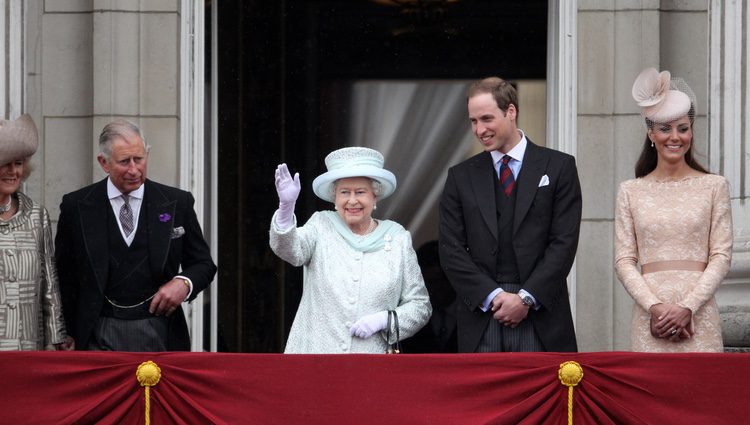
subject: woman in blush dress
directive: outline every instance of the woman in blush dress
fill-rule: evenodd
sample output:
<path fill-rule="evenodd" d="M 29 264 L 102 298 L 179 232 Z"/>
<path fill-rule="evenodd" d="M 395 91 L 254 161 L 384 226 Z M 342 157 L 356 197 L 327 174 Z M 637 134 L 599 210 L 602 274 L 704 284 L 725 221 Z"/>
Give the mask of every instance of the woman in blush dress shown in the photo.
<path fill-rule="evenodd" d="M 709 173 L 694 160 L 692 152 L 695 100 L 692 91 L 681 79 L 672 80 L 669 72 L 648 68 L 637 77 L 632 90 L 634 98 L 641 108 L 648 131 L 641 155 L 635 167 L 636 178 L 621 183 L 617 197 L 615 219 L 615 268 L 619 279 L 635 301 L 631 326 L 631 349 L 635 351 L 656 352 L 723 352 L 720 317 L 714 295 L 729 269 L 732 249 L 732 225 L 728 183 L 724 177 Z"/>

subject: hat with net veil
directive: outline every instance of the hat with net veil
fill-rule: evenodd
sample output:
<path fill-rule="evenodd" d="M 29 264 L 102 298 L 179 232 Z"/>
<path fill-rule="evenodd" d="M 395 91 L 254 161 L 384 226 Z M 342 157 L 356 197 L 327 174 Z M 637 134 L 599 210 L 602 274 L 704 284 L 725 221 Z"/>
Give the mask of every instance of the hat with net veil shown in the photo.
<path fill-rule="evenodd" d="M 658 71 L 654 68 L 646 68 L 637 77 L 632 88 L 632 95 L 637 104 L 641 107 L 641 113 L 649 127 L 651 123 L 667 123 L 687 115 L 692 123 L 695 117 L 695 95 L 685 81 L 681 78 L 672 78 L 669 71 Z"/>

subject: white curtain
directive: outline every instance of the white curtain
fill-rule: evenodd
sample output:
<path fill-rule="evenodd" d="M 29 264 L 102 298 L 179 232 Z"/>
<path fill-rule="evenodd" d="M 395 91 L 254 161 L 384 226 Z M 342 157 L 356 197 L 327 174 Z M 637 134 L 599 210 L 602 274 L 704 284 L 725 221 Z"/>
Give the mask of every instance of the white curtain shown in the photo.
<path fill-rule="evenodd" d="M 448 168 L 465 158 L 467 151 L 474 145 L 466 110 L 466 94 L 467 82 L 439 81 L 402 82 L 398 81 L 360 81 L 352 85 L 351 112 L 352 117 L 348 140 L 352 146 L 366 146 L 377 150 L 385 156 L 385 167 L 396 175 L 398 183 L 396 193 L 379 204 L 373 216 L 397 221 L 412 233 L 415 248 L 428 240 L 437 238 L 438 206 Z"/>

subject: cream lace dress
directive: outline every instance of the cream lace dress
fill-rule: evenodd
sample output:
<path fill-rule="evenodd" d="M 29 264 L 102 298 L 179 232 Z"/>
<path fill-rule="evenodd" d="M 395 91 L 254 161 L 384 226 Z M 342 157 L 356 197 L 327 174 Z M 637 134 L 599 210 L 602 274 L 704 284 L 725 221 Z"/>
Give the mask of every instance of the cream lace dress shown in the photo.
<path fill-rule="evenodd" d="M 723 350 L 720 318 L 714 295 L 729 269 L 732 249 L 732 223 L 728 184 L 723 176 L 706 174 L 673 181 L 657 181 L 648 177 L 625 181 L 620 186 L 616 202 L 615 225 L 615 268 L 619 279 L 635 301 L 631 326 L 631 349 L 635 351 L 658 352 L 718 352 Z M 650 333 L 650 320 L 649 307 L 660 302 L 676 303 L 693 311 L 693 324 L 695 333 L 692 338 L 674 342 L 653 337 Z M 708 263 L 704 271 L 670 270 L 642 274 L 636 264 L 682 260 Z"/>

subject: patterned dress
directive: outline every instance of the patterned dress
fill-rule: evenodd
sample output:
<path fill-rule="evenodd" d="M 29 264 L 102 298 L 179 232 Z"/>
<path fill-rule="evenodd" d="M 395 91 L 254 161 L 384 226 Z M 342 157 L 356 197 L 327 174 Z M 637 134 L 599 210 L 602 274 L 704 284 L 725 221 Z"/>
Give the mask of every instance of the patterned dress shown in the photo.
<path fill-rule="evenodd" d="M 19 204 L 19 211 L 9 221 L 0 221 L 0 351 L 17 350 L 40 350 L 50 345 L 64 342 L 66 333 L 63 319 L 57 272 L 54 257 L 54 249 L 50 221 L 46 209 L 21 193 L 17 193 Z"/>
<path fill-rule="evenodd" d="M 729 269 L 732 249 L 732 223 L 728 184 L 723 176 L 705 174 L 674 181 L 659 181 L 648 177 L 625 181 L 621 184 L 617 198 L 615 220 L 615 268 L 619 279 L 635 301 L 631 326 L 631 347 L 633 351 L 660 352 L 719 352 L 723 350 L 720 318 L 714 295 Z M 693 311 L 694 336 L 675 342 L 653 337 L 650 332 L 649 306 L 662 302 L 674 303 Z M 636 265 L 675 260 L 707 263 L 705 271 L 667 270 L 642 274 Z"/>
<path fill-rule="evenodd" d="M 338 233 L 329 219 L 317 211 L 304 226 L 281 230 L 277 228 L 275 215 L 271 221 L 270 246 L 277 255 L 294 266 L 305 266 L 302 298 L 287 341 L 285 353 L 384 353 L 387 347 L 383 331 L 364 340 L 350 335 L 350 329 L 354 322 L 366 315 L 386 310 L 397 310 L 401 340 L 412 336 L 428 322 L 432 311 L 429 298 L 408 230 L 395 223 L 384 237 L 384 248 L 371 252 L 364 252 L 354 249 Z"/>

